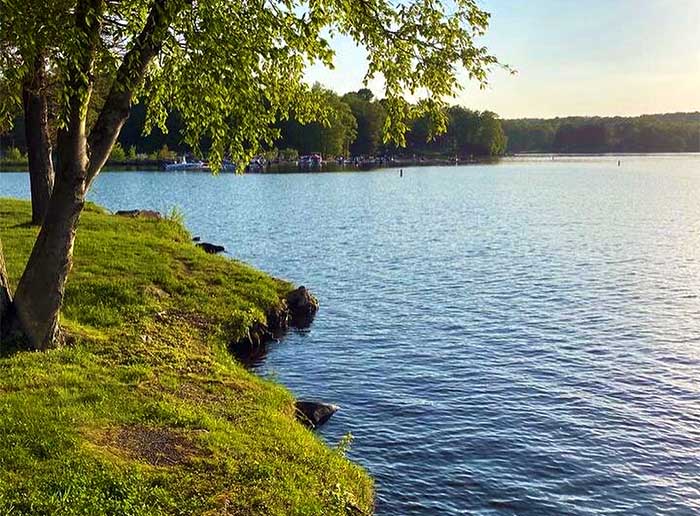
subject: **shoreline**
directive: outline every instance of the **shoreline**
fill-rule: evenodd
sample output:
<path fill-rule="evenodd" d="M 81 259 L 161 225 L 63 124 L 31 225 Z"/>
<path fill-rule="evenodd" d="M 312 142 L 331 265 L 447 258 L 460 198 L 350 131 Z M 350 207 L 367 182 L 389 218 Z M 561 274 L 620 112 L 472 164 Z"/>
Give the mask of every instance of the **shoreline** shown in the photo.
<path fill-rule="evenodd" d="M 6 374 L 0 378 L 0 433 L 6 437 L 0 444 L 0 512 L 10 507 L 51 514 L 73 509 L 85 514 L 109 511 L 119 514 L 143 504 L 157 514 L 186 514 L 225 511 L 236 513 L 263 506 L 266 514 L 285 516 L 290 507 L 303 508 L 306 514 L 371 514 L 374 502 L 373 483 L 368 473 L 303 425 L 296 397 L 285 387 L 260 377 L 237 362 L 229 350 L 243 344 L 258 346 L 276 338 L 288 327 L 300 325 L 312 310 L 302 302 L 300 311 L 289 298 L 294 286 L 242 263 L 220 256 L 211 255 L 194 245 L 191 235 L 180 223 L 166 218 L 115 216 L 90 203 L 83 214 L 75 250 L 75 264 L 67 286 L 61 325 L 70 336 L 71 346 L 40 353 L 0 351 L 0 366 Z M 30 202 L 1 198 L 0 231 L 11 281 L 15 286 L 36 232 L 22 223 L 30 217 Z M 65 494 L 57 498 L 55 488 Z"/>
<path fill-rule="evenodd" d="M 572 158 L 638 157 L 700 157 L 700 152 L 645 152 L 575 153 L 562 153 L 529 152 L 525 153 L 507 154 L 500 156 L 456 160 L 451 158 L 399 159 L 390 162 L 382 163 L 367 162 L 340 164 L 333 162 L 327 162 L 321 169 L 307 168 L 301 168 L 292 163 L 266 165 L 266 171 L 247 171 L 246 174 L 286 174 L 309 173 L 344 172 L 368 171 L 406 167 L 453 166 L 488 164 L 495 164 L 504 160 L 515 159 Z M 105 169 L 106 173 L 131 172 L 160 172 L 176 175 L 183 172 L 211 174 L 211 170 L 173 171 L 165 171 L 163 166 L 157 162 L 141 162 L 128 164 L 107 164 Z M 0 173 L 28 173 L 27 164 L 22 162 L 15 163 L 0 163 Z M 233 172 L 221 171 L 220 174 L 236 174 Z"/>

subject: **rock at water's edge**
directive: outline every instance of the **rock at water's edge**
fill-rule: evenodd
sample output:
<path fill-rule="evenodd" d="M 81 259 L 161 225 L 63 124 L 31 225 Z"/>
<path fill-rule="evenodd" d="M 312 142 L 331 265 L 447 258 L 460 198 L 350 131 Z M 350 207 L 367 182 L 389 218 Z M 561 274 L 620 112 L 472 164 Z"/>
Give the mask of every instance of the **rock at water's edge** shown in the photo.
<path fill-rule="evenodd" d="M 116 212 L 115 215 L 120 216 L 135 218 L 141 218 L 155 220 L 161 220 L 163 217 L 159 212 L 151 210 L 140 210 L 121 210 Z"/>
<path fill-rule="evenodd" d="M 225 252 L 225 247 L 205 242 L 195 244 L 199 247 L 203 249 L 206 253 L 211 254 L 216 254 L 220 253 Z"/>
<path fill-rule="evenodd" d="M 244 337 L 235 342 L 232 346 L 234 350 L 242 352 L 249 351 L 256 351 L 262 348 L 269 342 L 283 336 L 288 331 L 288 312 L 286 304 L 283 300 L 279 304 L 266 312 L 266 323 L 255 322 L 250 326 Z"/>
<path fill-rule="evenodd" d="M 299 328 L 309 328 L 314 319 L 319 307 L 318 300 L 303 286 L 301 286 L 287 294 L 286 301 L 289 309 L 290 321 L 291 326 Z"/>
<path fill-rule="evenodd" d="M 318 309 L 319 304 L 315 297 L 304 287 L 300 287 L 281 298 L 279 303 L 267 311 L 265 322 L 254 322 L 247 330 L 244 336 L 230 342 L 229 348 L 239 359 L 243 364 L 252 365 L 266 353 L 266 344 L 281 337 L 288 331 L 289 327 L 306 328 L 311 324 Z"/>
<path fill-rule="evenodd" d="M 306 426 L 312 429 L 316 429 L 326 423 L 339 408 L 338 406 L 319 402 L 307 401 L 302 401 L 300 400 L 295 402 L 296 416 L 299 421 Z"/>
<path fill-rule="evenodd" d="M 266 316 L 267 327 L 274 338 L 280 338 L 289 330 L 289 311 L 286 302 L 281 299 L 279 305 L 268 310 Z"/>

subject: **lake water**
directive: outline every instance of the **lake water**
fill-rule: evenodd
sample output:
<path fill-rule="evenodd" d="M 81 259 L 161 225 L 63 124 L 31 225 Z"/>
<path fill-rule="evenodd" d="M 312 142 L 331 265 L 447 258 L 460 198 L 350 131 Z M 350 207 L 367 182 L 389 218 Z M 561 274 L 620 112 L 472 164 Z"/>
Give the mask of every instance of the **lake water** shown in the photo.
<path fill-rule="evenodd" d="M 343 407 L 320 433 L 332 444 L 350 431 L 355 437 L 349 456 L 366 466 L 377 481 L 378 515 L 699 514 L 700 502 L 700 155 L 643 157 L 604 158 L 506 161 L 496 165 L 405 169 L 401 179 L 397 170 L 355 173 L 231 176 L 212 177 L 204 174 L 106 173 L 99 178 L 90 198 L 111 209 L 150 208 L 166 212 L 177 206 L 193 233 L 225 247 L 237 258 L 313 289 L 322 306 L 311 332 L 290 334 L 256 367 L 261 374 L 274 376 L 301 397 L 321 399 Z M 0 174 L 0 196 L 28 196 L 28 177 L 22 174 Z"/>

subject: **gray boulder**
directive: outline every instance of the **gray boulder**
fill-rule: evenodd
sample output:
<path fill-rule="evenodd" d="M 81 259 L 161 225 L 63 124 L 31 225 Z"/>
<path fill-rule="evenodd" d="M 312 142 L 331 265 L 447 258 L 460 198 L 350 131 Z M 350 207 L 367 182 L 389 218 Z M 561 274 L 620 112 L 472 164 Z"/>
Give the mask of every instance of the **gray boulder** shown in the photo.
<path fill-rule="evenodd" d="M 319 307 L 318 300 L 303 286 L 301 286 L 287 294 L 286 301 L 289 309 L 290 319 L 290 325 L 297 328 L 309 328 L 314 319 Z"/>
<path fill-rule="evenodd" d="M 116 216 L 120 216 L 134 218 L 141 218 L 155 220 L 161 220 L 163 217 L 159 212 L 151 210 L 121 210 L 116 212 Z"/>
<path fill-rule="evenodd" d="M 197 247 L 199 247 L 209 254 L 216 254 L 220 253 L 225 252 L 225 248 L 222 246 L 209 243 L 205 242 L 201 242 L 196 244 Z"/>
<path fill-rule="evenodd" d="M 339 408 L 338 406 L 319 402 L 298 400 L 295 405 L 296 409 L 296 418 L 304 425 L 312 429 L 316 429 L 326 423 Z"/>

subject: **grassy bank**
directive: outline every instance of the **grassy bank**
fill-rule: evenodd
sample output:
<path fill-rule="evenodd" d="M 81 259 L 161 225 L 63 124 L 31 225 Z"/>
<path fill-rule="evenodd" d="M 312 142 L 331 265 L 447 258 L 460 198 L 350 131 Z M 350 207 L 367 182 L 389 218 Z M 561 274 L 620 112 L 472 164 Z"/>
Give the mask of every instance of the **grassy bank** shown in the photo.
<path fill-rule="evenodd" d="M 285 388 L 256 377 L 239 366 L 227 352 L 227 343 L 237 339 L 290 289 L 290 285 L 223 257 L 209 256 L 191 244 L 189 234 L 175 222 L 120 218 L 90 207 L 82 218 L 75 250 L 75 265 L 66 292 L 63 322 L 72 343 L 69 347 L 44 353 L 5 353 L 0 358 L 0 515 L 108 515 L 359 514 L 372 510 L 372 484 L 365 472 L 345 459 L 341 450 L 330 448 L 293 419 L 293 398 Z M 26 225 L 31 216 L 28 202 L 0 199 L 0 231 L 10 276 L 15 286 L 38 230 Z"/>

